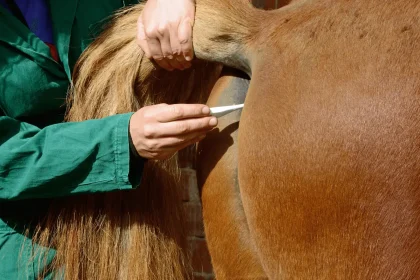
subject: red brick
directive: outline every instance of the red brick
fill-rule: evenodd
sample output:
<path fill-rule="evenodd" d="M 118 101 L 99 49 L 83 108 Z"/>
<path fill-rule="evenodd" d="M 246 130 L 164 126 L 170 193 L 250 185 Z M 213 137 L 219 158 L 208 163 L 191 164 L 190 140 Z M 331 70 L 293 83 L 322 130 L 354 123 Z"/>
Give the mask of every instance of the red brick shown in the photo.
<path fill-rule="evenodd" d="M 285 5 L 291 1 L 289 0 L 252 0 L 251 2 L 255 7 L 268 10 L 272 9 L 276 9 L 281 7 Z"/>
<path fill-rule="evenodd" d="M 185 201 L 189 201 L 190 199 L 189 193 L 190 185 L 190 174 L 189 174 L 183 170 L 181 170 L 181 175 L 180 179 L 182 188 L 183 188 L 182 195 L 182 200 Z"/>
<path fill-rule="evenodd" d="M 201 204 L 197 203 L 189 202 L 185 203 L 184 204 L 184 205 L 187 217 L 187 224 L 188 236 L 200 237 L 204 237 L 204 227 L 202 215 Z"/>
<path fill-rule="evenodd" d="M 186 148 L 185 148 L 178 153 L 179 164 L 181 168 L 195 168 L 195 157 L 196 151 L 195 153 L 196 147 L 195 143 L 194 145 L 191 145 Z"/>
<path fill-rule="evenodd" d="M 211 261 L 206 242 L 204 238 L 198 238 L 191 240 L 192 254 L 192 264 L 194 271 L 195 272 L 208 273 L 212 273 L 212 268 Z"/>
<path fill-rule="evenodd" d="M 264 9 L 275 9 L 276 7 L 276 1 L 274 0 L 266 0 L 265 2 Z"/>
<path fill-rule="evenodd" d="M 199 273 L 195 274 L 193 279 L 196 280 L 213 280 L 215 279 L 214 274 L 200 273 L 201 274 L 197 274 Z"/>
<path fill-rule="evenodd" d="M 186 201 L 200 202 L 200 200 L 198 188 L 197 184 L 196 171 L 190 168 L 182 168 L 181 171 L 181 182 L 183 186 L 183 200 Z"/>

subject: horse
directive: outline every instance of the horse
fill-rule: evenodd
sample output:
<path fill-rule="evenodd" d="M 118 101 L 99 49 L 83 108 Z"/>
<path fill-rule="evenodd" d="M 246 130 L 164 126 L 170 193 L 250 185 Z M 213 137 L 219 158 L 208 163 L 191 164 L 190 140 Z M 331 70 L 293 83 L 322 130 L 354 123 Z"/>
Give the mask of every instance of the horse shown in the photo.
<path fill-rule="evenodd" d="M 419 171 L 419 130 L 420 56 L 420 3 L 416 1 L 303 1 L 298 0 L 276 11 L 264 12 L 253 10 L 243 3 L 231 8 L 233 22 L 242 22 L 243 30 L 223 33 L 224 42 L 236 46 L 225 60 L 217 59 L 248 74 L 250 81 L 237 73 L 222 77 L 210 95 L 209 104 L 213 106 L 245 102 L 244 110 L 219 120 L 218 133 L 212 133 L 198 146 L 198 177 L 201 188 L 204 224 L 210 253 L 217 279 L 416 279 L 420 278 Z M 209 38 L 217 39 L 222 38 L 220 34 Z"/>
<path fill-rule="evenodd" d="M 142 3 L 120 12 L 99 37 L 87 48 L 74 69 L 74 86 L 71 91 L 67 121 L 77 121 L 133 111 L 145 105 L 158 103 L 199 102 L 214 104 L 246 102 L 242 112 L 228 115 L 198 148 L 198 171 L 201 188 L 205 232 L 217 279 L 416 279 L 420 277 L 419 173 L 420 161 L 419 145 L 420 41 L 420 2 L 413 0 L 380 1 L 376 0 L 295 0 L 278 10 L 264 11 L 253 8 L 247 0 L 197 0 L 193 35 L 196 60 L 190 70 L 166 72 L 147 60 L 136 44 L 136 21 L 142 9 Z M 167 161 L 147 163 L 141 187 L 131 191 L 68 198 L 52 207 L 46 224 L 39 225 L 34 241 L 42 243 L 52 239 L 57 250 L 56 269 L 64 265 L 67 279 L 179 279 L 191 277 L 182 223 L 183 215 L 179 202 L 176 157 Z M 221 70 L 224 65 L 241 72 Z M 86 227 L 86 220 L 95 225 Z"/>

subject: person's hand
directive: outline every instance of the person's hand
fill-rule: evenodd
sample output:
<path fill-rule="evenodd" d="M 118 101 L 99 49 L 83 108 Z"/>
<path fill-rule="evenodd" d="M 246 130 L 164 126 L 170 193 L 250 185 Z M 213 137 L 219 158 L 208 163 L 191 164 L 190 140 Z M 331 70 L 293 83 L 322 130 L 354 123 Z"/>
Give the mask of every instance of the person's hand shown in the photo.
<path fill-rule="evenodd" d="M 208 106 L 200 104 L 177 104 L 173 105 L 161 104 L 144 107 L 133 114 L 131 118 L 129 127 L 132 141 L 139 155 L 148 159 L 167 159 L 179 150 L 203 139 L 208 131 L 209 131 L 217 125 L 217 119 L 210 115 L 210 110 Z"/>
<path fill-rule="evenodd" d="M 193 56 L 192 35 L 192 29 L 195 13 L 195 0 L 148 0 L 138 20 L 137 33 L 137 37 L 138 43 L 149 59 L 153 59 L 158 65 L 165 69 L 170 70 L 178 69 L 182 70 L 190 67 Z"/>

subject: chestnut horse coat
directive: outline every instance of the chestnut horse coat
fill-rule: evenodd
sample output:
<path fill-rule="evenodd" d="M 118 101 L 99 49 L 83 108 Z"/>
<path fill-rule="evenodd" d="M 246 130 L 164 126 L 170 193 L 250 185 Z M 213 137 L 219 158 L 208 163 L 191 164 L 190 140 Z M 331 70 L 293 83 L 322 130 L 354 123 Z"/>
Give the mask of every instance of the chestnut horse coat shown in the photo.
<path fill-rule="evenodd" d="M 254 10 L 241 0 L 231 4 L 221 1 L 212 8 L 206 8 L 197 0 L 198 18 L 194 35 L 199 38 L 195 46 L 199 57 L 216 60 L 244 71 L 250 76 L 250 83 L 238 74 L 222 77 L 210 98 L 210 105 L 224 105 L 241 102 L 246 97 L 244 111 L 220 118 L 219 133 L 212 133 L 199 147 L 199 178 L 202 189 L 203 210 L 206 233 L 217 279 L 420 279 L 420 1 L 412 0 L 383 1 L 369 0 L 298 0 L 278 10 L 267 12 Z M 224 5 L 218 17 L 225 24 L 210 32 L 200 24 L 200 17 L 217 17 L 204 12 Z M 200 44 L 204 41 L 213 48 L 205 49 Z"/>

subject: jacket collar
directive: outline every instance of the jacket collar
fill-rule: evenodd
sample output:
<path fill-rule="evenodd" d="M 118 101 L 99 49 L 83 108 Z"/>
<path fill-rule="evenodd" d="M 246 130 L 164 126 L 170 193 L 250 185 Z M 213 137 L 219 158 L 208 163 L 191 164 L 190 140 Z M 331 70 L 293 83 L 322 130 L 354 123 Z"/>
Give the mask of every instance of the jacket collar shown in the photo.
<path fill-rule="evenodd" d="M 51 13 L 51 17 L 53 24 L 54 39 L 62 65 L 58 63 L 51 57 L 49 47 L 6 9 L 0 5 L 0 24 L 2 31 L 0 34 L 0 41 L 10 45 L 31 58 L 42 68 L 60 77 L 63 77 L 63 67 L 69 81 L 71 76 L 68 60 L 70 37 L 77 6 L 77 0 L 63 0 L 59 1 L 53 0 L 47 0 Z"/>
<path fill-rule="evenodd" d="M 53 23 L 53 28 L 54 38 L 57 48 L 60 59 L 64 66 L 64 69 L 70 81 L 71 76 L 71 72 L 69 64 L 69 52 L 70 40 L 72 28 L 74 21 L 78 4 L 78 0 L 47 0 L 48 4 L 49 2 L 50 11 L 54 11 L 51 14 L 51 19 Z"/>

